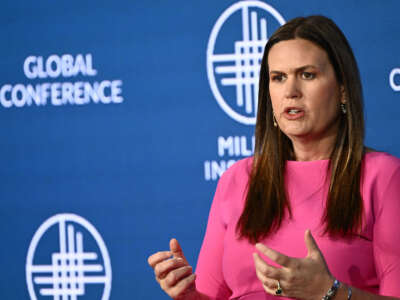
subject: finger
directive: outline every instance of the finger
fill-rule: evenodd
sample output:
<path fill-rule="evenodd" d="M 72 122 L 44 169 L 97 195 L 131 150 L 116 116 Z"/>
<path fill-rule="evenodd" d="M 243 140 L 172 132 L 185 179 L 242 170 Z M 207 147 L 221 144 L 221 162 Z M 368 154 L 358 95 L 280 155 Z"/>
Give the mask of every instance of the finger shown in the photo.
<path fill-rule="evenodd" d="M 181 280 L 172 288 L 168 291 L 169 296 L 174 299 L 178 297 L 180 295 L 193 288 L 194 290 L 194 283 L 196 276 L 194 273 L 189 276 L 188 276 Z"/>
<path fill-rule="evenodd" d="M 253 253 L 253 257 L 255 265 L 256 271 L 263 275 L 263 278 L 271 278 L 276 280 L 280 280 L 282 278 L 281 269 L 270 265 L 265 262 L 257 253 Z"/>
<path fill-rule="evenodd" d="M 272 295 L 276 295 L 276 290 L 278 289 L 278 285 L 276 280 L 271 280 L 271 281 L 268 285 L 264 284 L 263 286 L 267 293 L 271 294 Z M 280 296 L 283 296 L 283 294 L 280 294 Z"/>
<path fill-rule="evenodd" d="M 270 294 L 272 295 L 276 295 L 276 291 L 277 289 L 276 287 L 272 289 L 270 288 L 264 287 L 265 291 Z M 283 296 L 283 294 L 282 294 L 278 296 Z"/>
<path fill-rule="evenodd" d="M 264 287 L 268 289 L 268 291 L 271 291 L 277 288 L 277 281 L 274 279 L 269 278 L 264 276 L 262 273 L 258 272 L 256 272 L 257 277 L 260 281 Z"/>
<path fill-rule="evenodd" d="M 277 284 L 277 278 L 279 278 L 277 275 L 269 277 L 268 272 L 268 267 L 269 267 L 262 259 L 258 254 L 254 253 L 253 255 L 255 263 L 256 269 L 256 274 L 258 278 L 264 286 L 264 287 L 269 289 L 270 290 L 276 288 Z"/>
<path fill-rule="evenodd" d="M 171 251 L 160 251 L 148 257 L 148 264 L 153 268 L 159 263 L 165 260 L 170 258 L 172 255 Z"/>
<path fill-rule="evenodd" d="M 290 267 L 293 259 L 292 258 L 287 256 L 264 245 L 260 243 L 258 243 L 257 242 L 256 247 L 260 252 L 268 257 L 273 261 L 282 266 L 286 267 Z"/>
<path fill-rule="evenodd" d="M 278 287 L 278 280 L 273 278 L 270 278 L 267 276 L 256 266 L 256 273 L 257 277 L 260 281 L 262 283 L 263 287 L 267 293 L 274 295 L 276 294 L 276 291 Z M 255 253 L 253 256 L 256 264 L 257 259 L 258 260 L 262 260 L 260 256 L 259 258 L 259 255 Z"/>
<path fill-rule="evenodd" d="M 174 257 L 178 257 L 182 258 L 186 260 L 181 247 L 177 240 L 174 238 L 170 240 L 170 250 L 172 254 Z"/>
<path fill-rule="evenodd" d="M 190 266 L 183 266 L 168 273 L 168 274 L 164 279 L 167 285 L 172 287 L 173 286 L 178 282 L 185 277 L 190 276 L 192 273 L 192 267 Z"/>
<path fill-rule="evenodd" d="M 171 258 L 173 259 L 166 260 L 159 263 L 155 266 L 154 271 L 156 278 L 161 279 L 168 275 L 167 274 L 173 270 L 187 265 L 186 261 L 181 258 Z"/>

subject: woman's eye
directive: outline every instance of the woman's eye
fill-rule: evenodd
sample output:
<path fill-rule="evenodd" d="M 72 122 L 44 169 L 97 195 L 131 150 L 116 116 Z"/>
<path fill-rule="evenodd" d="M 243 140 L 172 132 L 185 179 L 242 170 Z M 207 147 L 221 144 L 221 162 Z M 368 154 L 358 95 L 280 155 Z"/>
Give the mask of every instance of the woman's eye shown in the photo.
<path fill-rule="evenodd" d="M 301 75 L 303 79 L 304 79 L 308 80 L 313 79 L 315 78 L 315 74 L 310 72 L 303 72 Z"/>
<path fill-rule="evenodd" d="M 283 80 L 284 78 L 282 74 L 276 74 L 278 75 L 273 75 L 271 78 L 272 82 L 273 81 L 279 82 Z"/>

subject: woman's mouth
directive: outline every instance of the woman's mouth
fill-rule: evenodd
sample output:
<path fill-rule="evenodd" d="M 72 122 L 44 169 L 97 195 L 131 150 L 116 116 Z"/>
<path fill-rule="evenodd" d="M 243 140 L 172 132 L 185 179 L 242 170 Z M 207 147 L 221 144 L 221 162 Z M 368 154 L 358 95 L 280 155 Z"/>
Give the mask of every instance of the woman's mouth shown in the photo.
<path fill-rule="evenodd" d="M 304 110 L 303 110 L 299 108 L 290 107 L 286 109 L 285 109 L 284 113 L 284 117 L 289 120 L 295 120 L 300 118 L 304 116 Z"/>

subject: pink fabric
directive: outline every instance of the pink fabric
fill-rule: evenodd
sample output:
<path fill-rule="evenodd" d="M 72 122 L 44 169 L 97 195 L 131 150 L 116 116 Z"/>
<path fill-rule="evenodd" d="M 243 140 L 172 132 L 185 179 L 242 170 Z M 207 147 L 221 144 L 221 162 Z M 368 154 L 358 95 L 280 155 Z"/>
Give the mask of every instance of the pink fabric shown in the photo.
<path fill-rule="evenodd" d="M 285 219 L 278 233 L 261 242 L 276 250 L 293 257 L 305 257 L 307 252 L 304 240 L 305 229 L 310 229 L 324 255 L 331 272 L 338 280 L 359 288 L 384 295 L 400 296 L 400 160 L 386 153 L 373 152 L 365 155 L 362 185 L 362 192 L 365 213 L 363 231 L 364 238 L 358 238 L 351 240 L 330 238 L 322 234 L 321 218 L 323 214 L 328 187 L 325 178 L 328 160 L 304 162 L 287 161 L 285 178 L 292 209 L 293 219 Z M 199 257 L 196 272 L 197 276 L 196 285 L 198 290 L 213 299 L 241 299 L 251 300 L 286 299 L 266 294 L 256 276 L 252 255 L 256 248 L 245 240 L 238 240 L 235 233 L 236 224 L 243 208 L 249 171 L 251 167 L 251 157 L 238 162 L 223 174 L 219 182 L 210 212 L 207 229 Z"/>

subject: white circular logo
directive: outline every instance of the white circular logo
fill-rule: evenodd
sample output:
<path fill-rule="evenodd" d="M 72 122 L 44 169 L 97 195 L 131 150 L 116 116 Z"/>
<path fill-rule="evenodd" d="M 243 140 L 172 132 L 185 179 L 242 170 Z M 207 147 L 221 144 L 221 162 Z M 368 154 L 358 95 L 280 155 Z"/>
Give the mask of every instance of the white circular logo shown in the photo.
<path fill-rule="evenodd" d="M 58 214 L 46 220 L 38 229 L 34 235 L 29 247 L 26 264 L 26 278 L 29 294 L 32 300 L 51 298 L 55 300 L 72 300 L 83 299 L 94 299 L 109 300 L 111 288 L 111 264 L 107 249 L 103 240 L 93 225 L 83 218 L 74 214 Z"/>
<path fill-rule="evenodd" d="M 207 67 L 208 79 L 213 93 L 220 107 L 232 118 L 241 123 L 249 125 L 254 125 L 256 121 L 256 116 L 258 91 L 259 71 L 264 48 L 268 40 L 268 29 L 277 28 L 285 23 L 284 19 L 274 8 L 267 4 L 260 1 L 241 1 L 234 4 L 224 11 L 215 24 L 210 35 L 207 48 Z M 240 23 L 242 28 L 242 36 L 234 37 L 232 34 Z M 229 49 L 225 48 L 229 44 Z"/>

